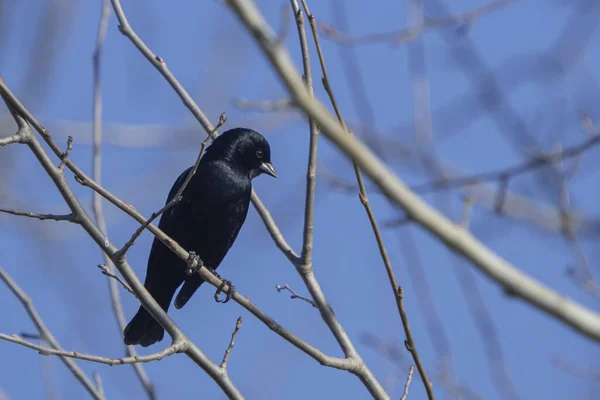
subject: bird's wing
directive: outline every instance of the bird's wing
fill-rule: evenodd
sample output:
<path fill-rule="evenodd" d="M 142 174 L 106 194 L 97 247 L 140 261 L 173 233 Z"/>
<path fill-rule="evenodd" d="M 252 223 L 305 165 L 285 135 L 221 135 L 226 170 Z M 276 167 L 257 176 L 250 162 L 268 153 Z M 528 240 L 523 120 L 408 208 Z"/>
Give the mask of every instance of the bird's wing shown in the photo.
<path fill-rule="evenodd" d="M 187 177 L 193 168 L 194 167 L 189 167 L 189 168 L 182 172 L 173 185 L 169 193 L 165 204 L 166 204 L 171 201 L 181 187 L 185 181 Z"/>

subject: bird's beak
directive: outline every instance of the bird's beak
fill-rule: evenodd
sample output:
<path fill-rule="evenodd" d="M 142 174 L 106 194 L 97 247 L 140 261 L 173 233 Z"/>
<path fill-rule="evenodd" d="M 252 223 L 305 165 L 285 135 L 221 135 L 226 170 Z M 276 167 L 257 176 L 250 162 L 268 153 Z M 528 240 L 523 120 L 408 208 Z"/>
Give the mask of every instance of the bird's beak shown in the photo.
<path fill-rule="evenodd" d="M 263 172 L 275 178 L 277 178 L 277 174 L 273 166 L 270 162 L 265 162 L 260 165 L 259 169 Z"/>

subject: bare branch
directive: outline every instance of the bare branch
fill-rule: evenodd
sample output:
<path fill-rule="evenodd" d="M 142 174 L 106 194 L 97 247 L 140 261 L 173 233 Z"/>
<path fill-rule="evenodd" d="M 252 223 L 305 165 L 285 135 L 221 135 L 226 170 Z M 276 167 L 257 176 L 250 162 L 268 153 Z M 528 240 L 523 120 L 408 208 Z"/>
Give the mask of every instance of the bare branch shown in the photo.
<path fill-rule="evenodd" d="M 15 334 L 11 335 L 0 333 L 0 339 L 21 345 L 37 351 L 42 355 L 47 356 L 51 355 L 78 359 L 103 364 L 107 364 L 112 366 L 128 364 L 143 363 L 160 360 L 176 353 L 181 352 L 184 347 L 183 342 L 176 343 L 158 352 L 144 356 L 133 356 L 122 358 L 111 358 L 58 349 L 42 346 L 25 340 Z"/>
<path fill-rule="evenodd" d="M 163 58 L 153 53 L 150 49 L 141 39 L 132 28 L 129 23 L 122 8 L 120 0 L 111 0 L 112 5 L 119 23 L 119 31 L 129 39 L 144 56 L 161 74 L 167 81 L 181 99 L 183 103 L 192 113 L 207 133 L 211 133 L 214 129 L 210 121 L 171 72 Z M 214 135 L 219 134 L 215 130 Z"/>
<path fill-rule="evenodd" d="M 111 12 L 109 0 L 102 0 L 102 6 L 95 46 L 92 58 L 93 66 L 93 178 L 100 185 L 102 180 L 102 112 L 103 108 L 102 93 L 101 65 L 103 50 Z M 120 338 L 125 327 L 126 323 L 117 283 L 118 282 L 127 290 L 135 295 L 131 288 L 115 273 L 114 265 L 108 256 L 103 252 L 106 264 L 102 270 L 103 274 L 109 277 L 109 289 L 112 308 L 119 328 Z M 93 191 L 92 207 L 96 223 L 106 238 L 108 233 L 102 207 L 102 200 L 98 193 Z M 142 365 L 135 363 L 133 368 L 149 399 L 153 400 L 157 397 L 150 378 Z M 138 357 L 134 346 L 125 346 L 127 354 L 131 357 Z"/>
<path fill-rule="evenodd" d="M 434 397 L 432 383 L 428 378 L 421 360 L 414 346 L 414 340 L 406 312 L 404 308 L 403 297 L 403 290 L 401 286 L 397 286 L 397 290 L 399 301 L 399 310 L 404 330 L 406 336 L 405 347 L 411 354 L 419 372 L 428 396 L 432 400 Z"/>
<path fill-rule="evenodd" d="M 75 217 L 71 214 L 60 215 L 52 214 L 39 214 L 31 212 L 19 210 L 15 210 L 0 208 L 0 212 L 17 216 L 22 216 L 42 220 L 65 221 L 71 222 L 77 224 L 78 222 Z"/>
<path fill-rule="evenodd" d="M 133 233 L 131 237 L 119 251 L 118 250 L 117 257 L 123 257 L 141 234 L 156 218 L 180 202 L 183 199 L 181 195 L 175 197 L 159 210 L 157 212 L 153 212 L 151 216 Z"/>
<path fill-rule="evenodd" d="M 16 134 L 14 135 L 1 138 L 0 139 L 0 147 L 1 147 L 16 143 L 24 143 L 22 142 L 22 138 L 20 135 Z"/>
<path fill-rule="evenodd" d="M 441 179 L 414 186 L 411 189 L 422 194 L 458 187 L 475 185 L 482 182 L 497 181 L 504 187 L 509 180 L 519 175 L 544 167 L 552 167 L 554 163 L 578 157 L 600 144 L 600 135 L 594 135 L 581 143 L 567 148 L 561 151 L 536 155 L 526 162 L 510 167 L 495 171 L 451 179 Z"/>
<path fill-rule="evenodd" d="M 314 206 L 316 177 L 317 155 L 319 132 L 317 125 L 309 118 L 309 131 L 310 135 L 308 165 L 307 168 L 304 221 L 303 230 L 303 241 L 301 253 L 301 264 L 300 268 L 304 271 L 312 271 L 312 255 L 314 231 Z M 296 22 L 302 57 L 305 84 L 310 95 L 314 97 L 313 83 L 309 52 L 303 13 L 298 4 L 297 0 L 290 0 Z"/>
<path fill-rule="evenodd" d="M 280 294 L 283 290 L 287 291 L 291 294 L 290 297 L 292 299 L 298 299 L 308 303 L 309 304 L 316 308 L 317 308 L 315 302 L 310 299 L 297 294 L 294 290 L 290 288 L 288 284 L 284 284 L 286 285 L 276 285 L 276 289 Z"/>
<path fill-rule="evenodd" d="M 73 136 L 68 136 L 67 145 L 67 147 L 65 151 L 62 155 L 61 157 L 61 161 L 58 167 L 59 171 L 64 171 L 64 168 L 67 161 L 70 153 L 72 149 L 73 140 Z"/>
<path fill-rule="evenodd" d="M 137 297 L 137 296 L 133 290 L 129 287 L 129 285 L 121 279 L 118 275 L 111 271 L 110 270 L 106 264 L 98 264 L 98 268 L 101 270 L 102 274 L 106 276 L 115 280 L 122 285 L 123 288 L 132 294 Z"/>
<path fill-rule="evenodd" d="M 225 371 L 226 371 L 229 358 L 231 352 L 233 348 L 235 343 L 235 339 L 242 325 L 242 318 L 241 316 L 237 318 L 236 324 L 234 330 L 231 336 L 230 342 L 224 354 L 223 360 L 222 361 L 219 367 Z"/>
<path fill-rule="evenodd" d="M 409 369 L 409 371 L 404 388 L 404 390 L 401 400 L 406 400 L 408 396 L 409 386 L 411 382 L 413 373 L 414 371 L 414 367 L 411 365 Z"/>
<path fill-rule="evenodd" d="M 258 10 L 252 2 L 239 0 L 228 0 L 236 14 L 261 47 L 298 106 L 308 115 L 315 120 L 325 135 L 341 150 L 358 163 L 361 168 L 386 195 L 399 206 L 416 222 L 439 239 L 449 247 L 469 260 L 478 268 L 506 290 L 559 320 L 586 336 L 600 342 L 600 316 L 589 309 L 559 294 L 522 272 L 490 250 L 468 232 L 450 221 L 419 198 L 364 145 L 346 132 L 324 107 L 321 103 L 311 97 L 298 75 L 290 57 L 282 46 L 275 46 L 274 37 L 271 30 Z"/>

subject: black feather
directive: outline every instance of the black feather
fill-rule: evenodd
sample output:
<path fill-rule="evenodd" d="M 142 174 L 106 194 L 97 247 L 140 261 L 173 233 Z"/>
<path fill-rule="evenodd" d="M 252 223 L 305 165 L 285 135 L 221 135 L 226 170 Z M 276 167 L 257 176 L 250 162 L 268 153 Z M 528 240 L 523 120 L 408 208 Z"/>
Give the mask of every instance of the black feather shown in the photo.
<path fill-rule="evenodd" d="M 249 129 L 237 128 L 223 133 L 208 148 L 202 158 L 196 172 L 182 194 L 183 199 L 161 217 L 158 227 L 188 251 L 194 251 L 201 259 L 205 265 L 214 269 L 218 267 L 233 244 L 245 220 L 248 210 L 252 187 L 251 179 L 265 171 L 265 164 L 271 165 L 269 144 L 263 136 Z M 185 305 L 204 280 L 197 274 L 189 276 L 185 273 L 186 263 L 155 238 L 149 256 L 145 287 L 166 312 L 177 289 L 183 283 L 175 301 L 175 307 L 179 309 Z M 140 344 L 145 347 L 162 340 L 165 331 L 142 306 L 124 330 L 124 343 L 129 344 Z M 180 175 L 169 192 L 167 203 L 174 197 L 191 171 L 191 166 Z"/>

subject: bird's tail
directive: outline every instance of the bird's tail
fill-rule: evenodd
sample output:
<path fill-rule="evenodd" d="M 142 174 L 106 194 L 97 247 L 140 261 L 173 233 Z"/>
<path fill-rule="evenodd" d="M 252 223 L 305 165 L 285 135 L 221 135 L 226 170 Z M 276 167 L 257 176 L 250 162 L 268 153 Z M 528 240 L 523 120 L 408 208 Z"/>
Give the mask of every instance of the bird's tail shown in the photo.
<path fill-rule="evenodd" d="M 164 336 L 164 329 L 144 307 L 140 306 L 137 313 L 129 323 L 124 330 L 124 343 L 127 345 L 134 345 L 139 344 L 144 347 L 147 347 L 162 340 Z M 165 312 L 167 311 L 175 291 L 175 289 L 172 291 L 161 291 L 152 295 Z M 162 295 L 159 297 L 155 296 L 158 294 Z"/>

